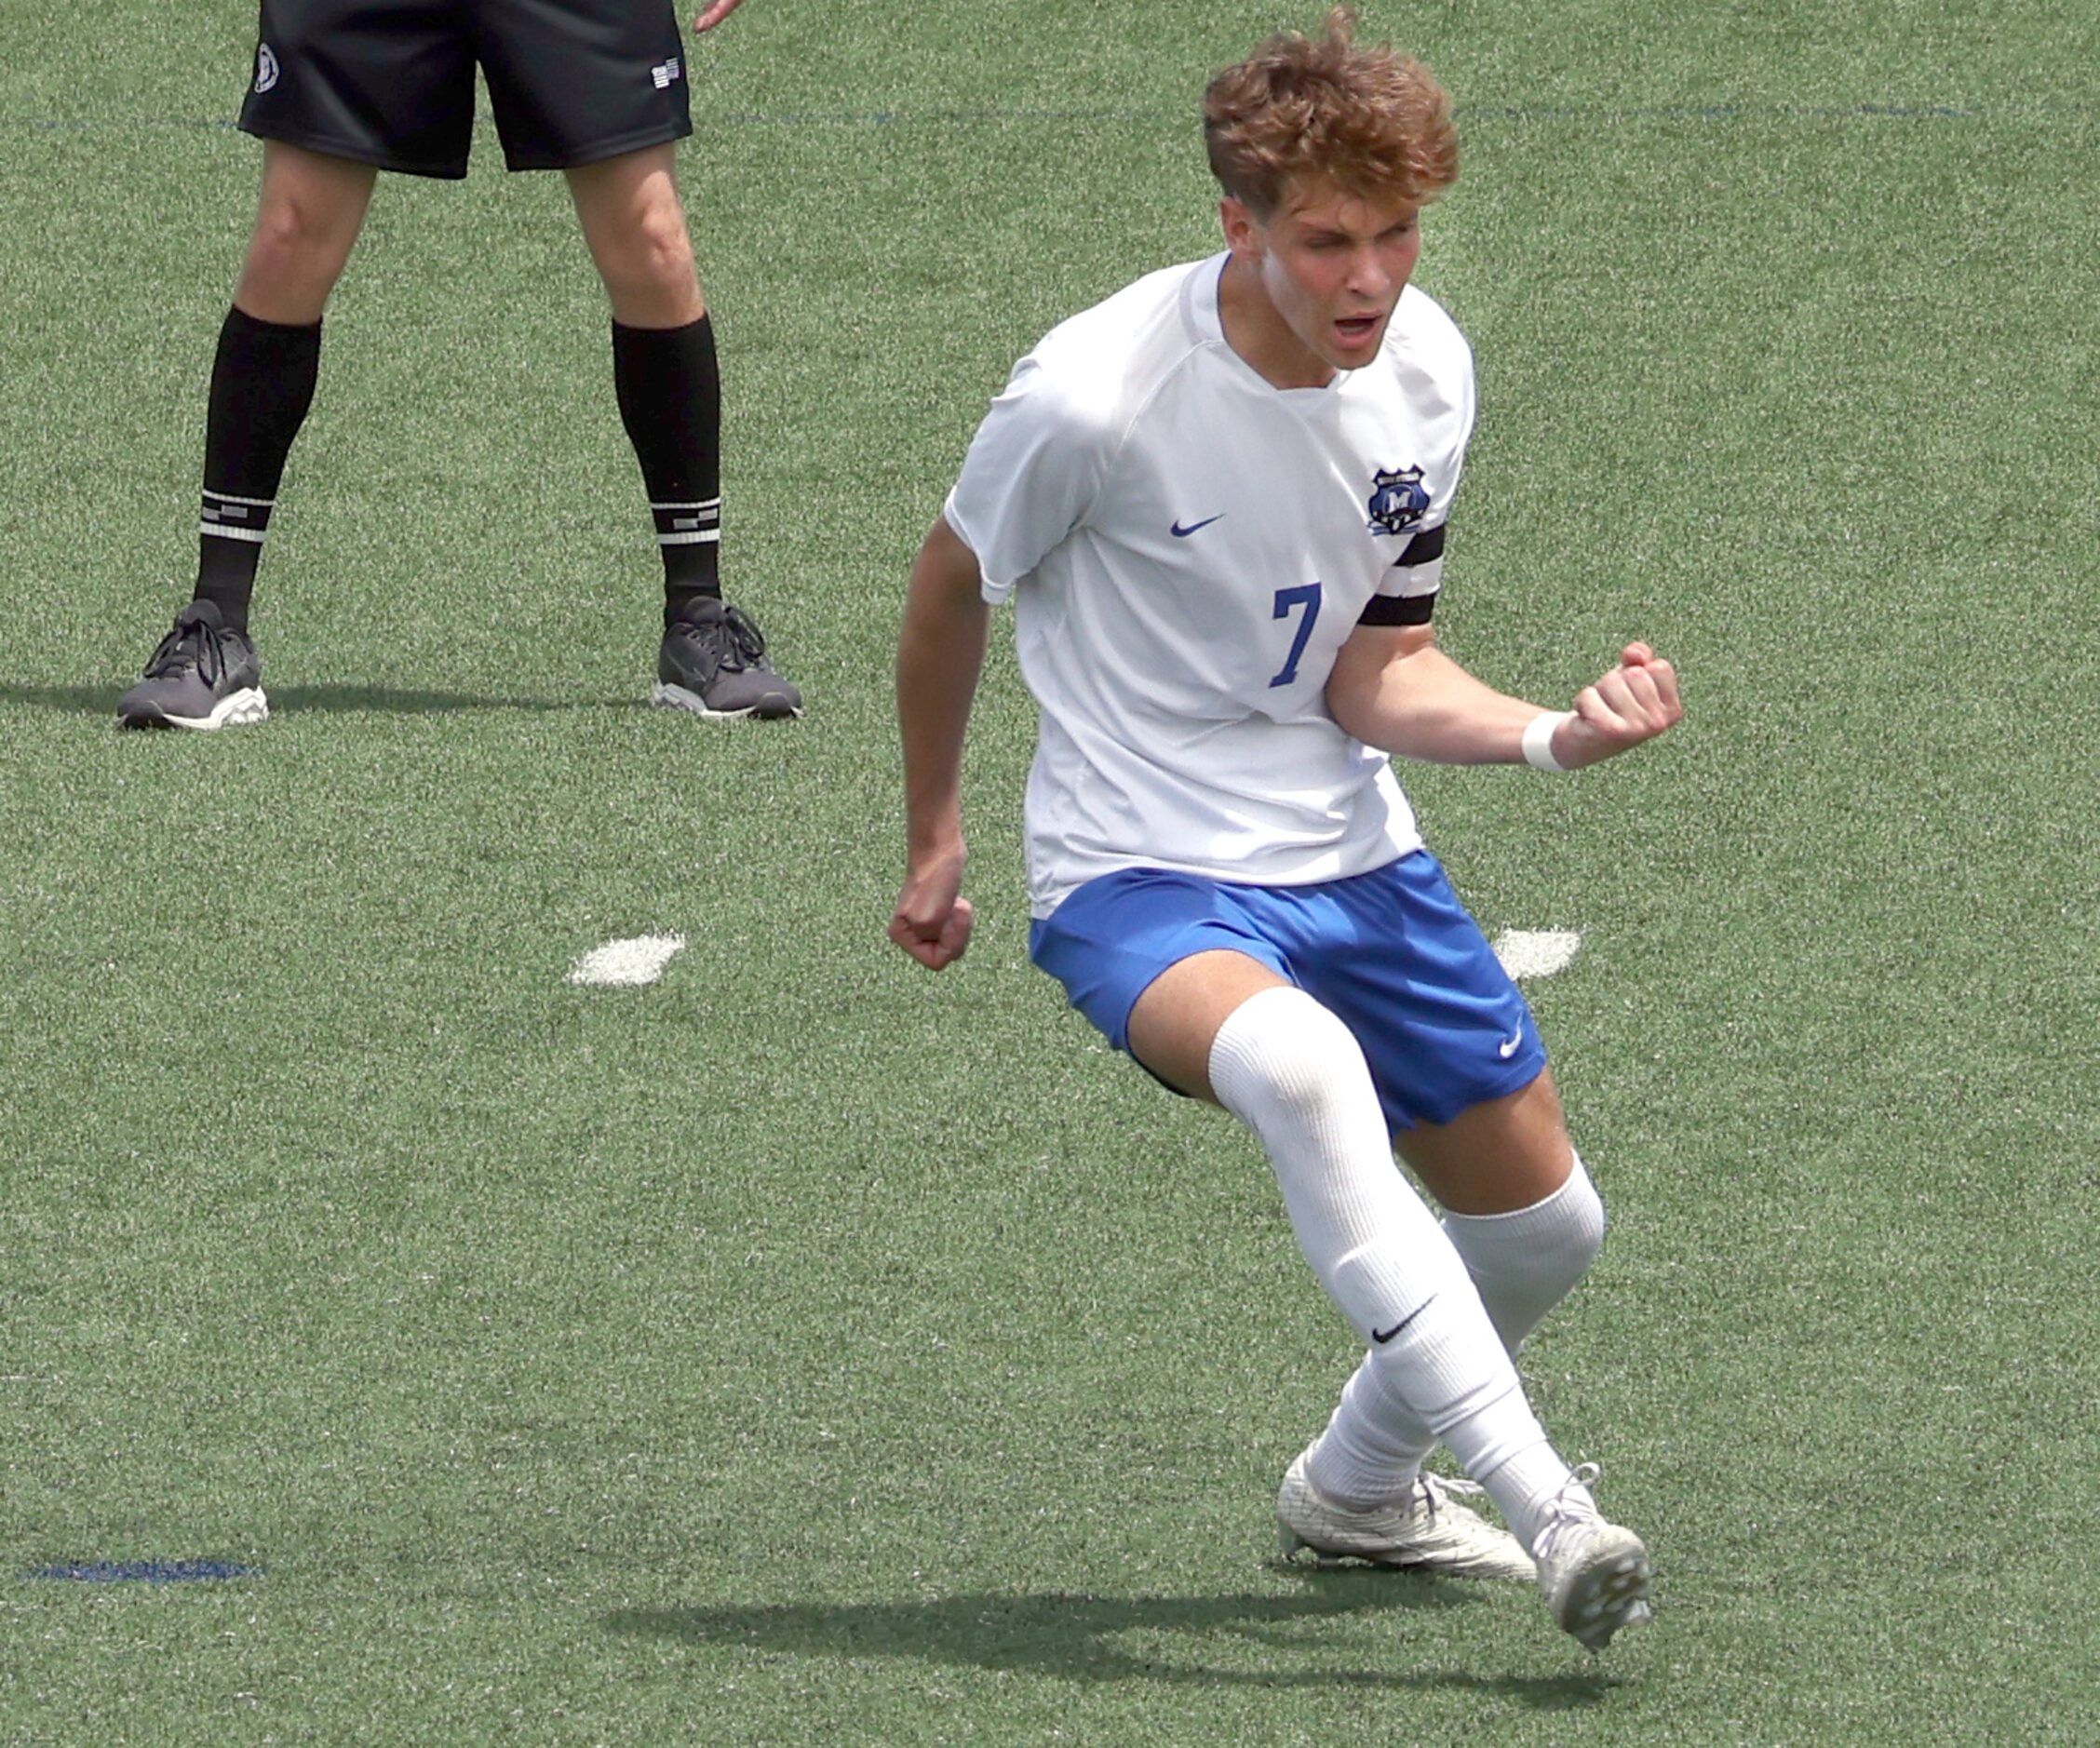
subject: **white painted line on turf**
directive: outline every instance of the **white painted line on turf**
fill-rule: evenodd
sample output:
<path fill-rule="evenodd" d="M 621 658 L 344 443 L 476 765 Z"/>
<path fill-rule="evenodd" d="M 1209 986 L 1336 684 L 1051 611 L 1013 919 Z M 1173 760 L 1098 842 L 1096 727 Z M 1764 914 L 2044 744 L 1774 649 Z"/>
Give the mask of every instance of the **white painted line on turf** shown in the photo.
<path fill-rule="evenodd" d="M 598 987 L 642 987 L 658 981 L 669 961 L 687 945 L 682 935 L 647 935 L 612 941 L 577 958 L 567 975 L 572 984 Z"/>
<path fill-rule="evenodd" d="M 1576 956 L 1582 938 L 1580 932 L 1568 930 L 1506 930 L 1493 942 L 1494 951 L 1512 978 L 1519 980 L 1550 976 L 1566 968 Z"/>

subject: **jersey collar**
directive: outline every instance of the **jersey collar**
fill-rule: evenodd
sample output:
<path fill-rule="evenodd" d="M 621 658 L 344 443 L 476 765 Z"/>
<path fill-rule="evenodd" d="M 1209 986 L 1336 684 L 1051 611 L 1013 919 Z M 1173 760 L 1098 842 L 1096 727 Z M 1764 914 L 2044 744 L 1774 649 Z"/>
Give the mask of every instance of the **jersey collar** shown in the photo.
<path fill-rule="evenodd" d="M 1355 372 L 1339 369 L 1326 384 L 1315 387 L 1278 388 L 1236 352 L 1224 333 L 1220 306 L 1220 289 L 1223 272 L 1232 256 L 1228 249 L 1198 263 L 1186 284 L 1183 295 L 1184 311 L 1191 328 L 1203 343 L 1216 349 L 1241 378 L 1281 404 L 1311 411 L 1330 403 L 1337 392 Z"/>

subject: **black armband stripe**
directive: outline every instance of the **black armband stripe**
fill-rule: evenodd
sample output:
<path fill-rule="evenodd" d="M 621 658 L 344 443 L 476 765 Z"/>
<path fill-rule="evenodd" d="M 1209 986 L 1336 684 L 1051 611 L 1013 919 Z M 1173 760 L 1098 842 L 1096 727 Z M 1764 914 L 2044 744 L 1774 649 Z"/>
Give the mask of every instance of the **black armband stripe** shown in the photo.
<path fill-rule="evenodd" d="M 1446 525 L 1441 524 L 1434 528 L 1423 531 L 1412 539 L 1394 562 L 1398 566 L 1410 568 L 1434 561 L 1443 555 L 1446 539 Z"/>
<path fill-rule="evenodd" d="M 1365 608 L 1357 622 L 1359 625 L 1393 626 L 1430 624 L 1437 597 L 1435 592 L 1414 596 L 1374 595 Z"/>

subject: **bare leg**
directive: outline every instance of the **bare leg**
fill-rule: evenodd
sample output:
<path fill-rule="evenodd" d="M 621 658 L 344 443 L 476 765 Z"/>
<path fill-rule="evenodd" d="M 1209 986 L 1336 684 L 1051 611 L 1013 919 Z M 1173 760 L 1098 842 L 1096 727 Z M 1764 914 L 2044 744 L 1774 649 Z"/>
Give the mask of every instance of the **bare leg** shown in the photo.
<path fill-rule="evenodd" d="M 1550 1069 L 1519 1091 L 1467 1109 L 1447 1125 L 1420 1125 L 1397 1136 L 1399 1150 L 1431 1192 L 1447 1210 L 1466 1215 L 1494 1215 L 1531 1206 L 1554 1193 L 1568 1177 L 1574 1158 Z"/>
<path fill-rule="evenodd" d="M 346 262 L 367 213 L 376 176 L 374 168 L 273 141 L 265 141 L 262 181 L 253 233 L 233 300 L 238 308 L 258 320 L 288 326 L 305 326 L 320 320 L 329 297 Z"/>
<path fill-rule="evenodd" d="M 675 181 L 673 146 L 666 143 L 564 172 L 588 249 L 608 292 L 614 320 L 632 329 L 673 329 L 699 320 L 706 313 L 684 213 Z"/>

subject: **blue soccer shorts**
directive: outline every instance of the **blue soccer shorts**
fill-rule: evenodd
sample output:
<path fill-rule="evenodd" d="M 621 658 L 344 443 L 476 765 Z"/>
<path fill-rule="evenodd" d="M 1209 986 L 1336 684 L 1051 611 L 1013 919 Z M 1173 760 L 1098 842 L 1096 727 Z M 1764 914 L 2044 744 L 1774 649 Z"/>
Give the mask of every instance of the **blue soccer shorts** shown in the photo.
<path fill-rule="evenodd" d="M 1394 1131 L 1449 1122 L 1471 1106 L 1517 1091 L 1542 1072 L 1547 1058 L 1526 1002 L 1429 852 L 1418 851 L 1365 874 L 1322 884 L 1264 887 L 1148 867 L 1123 870 L 1087 881 L 1030 929 L 1030 958 L 1065 986 L 1070 1001 L 1119 1050 L 1128 1053 L 1127 1020 L 1138 997 L 1164 970 L 1193 954 L 1220 948 L 1245 953 L 1314 997 L 1343 1020 L 1363 1048 L 1388 1122 Z"/>

